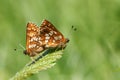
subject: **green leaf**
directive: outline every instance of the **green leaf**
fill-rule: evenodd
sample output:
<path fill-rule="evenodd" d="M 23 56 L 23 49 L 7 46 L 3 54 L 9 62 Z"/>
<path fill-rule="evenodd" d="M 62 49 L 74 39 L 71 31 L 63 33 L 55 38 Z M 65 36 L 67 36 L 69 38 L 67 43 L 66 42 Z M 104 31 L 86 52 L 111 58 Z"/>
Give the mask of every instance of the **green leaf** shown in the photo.
<path fill-rule="evenodd" d="M 17 72 L 15 76 L 14 76 L 9 80 L 23 80 L 31 76 L 32 75 L 33 75 L 39 72 L 40 71 L 45 70 L 52 67 L 56 64 L 57 59 L 60 59 L 62 56 L 62 51 L 61 50 L 57 51 L 54 51 L 50 49 L 48 50 L 42 54 L 46 53 L 45 54 L 44 56 L 40 58 L 41 57 L 36 57 L 35 59 L 35 63 L 32 61 L 27 64 L 21 71 Z"/>

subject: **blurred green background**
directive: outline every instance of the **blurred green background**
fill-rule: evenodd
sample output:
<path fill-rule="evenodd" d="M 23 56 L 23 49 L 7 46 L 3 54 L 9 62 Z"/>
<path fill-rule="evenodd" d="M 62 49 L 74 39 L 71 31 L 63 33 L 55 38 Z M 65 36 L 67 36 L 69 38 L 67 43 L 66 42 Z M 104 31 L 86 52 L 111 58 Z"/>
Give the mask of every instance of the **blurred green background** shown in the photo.
<path fill-rule="evenodd" d="M 7 80 L 13 76 L 14 76 L 16 72 L 21 70 L 30 59 L 29 57 L 23 54 L 23 49 L 18 45 L 21 44 L 25 47 L 25 34 L 26 26 L 27 22 L 33 22 L 37 24 L 38 25 L 40 25 L 43 19 L 46 19 L 52 22 L 57 28 L 59 30 L 67 37 L 71 40 L 64 52 L 63 56 L 57 63 L 54 67 L 45 71 L 40 72 L 40 73 L 29 78 L 26 80 L 120 80 L 120 0 L 0 0 L 0 79 L 3 80 Z M 76 32 L 72 31 L 70 31 L 72 25 L 76 27 L 77 31 Z M 15 52 L 14 49 L 18 49 Z"/>

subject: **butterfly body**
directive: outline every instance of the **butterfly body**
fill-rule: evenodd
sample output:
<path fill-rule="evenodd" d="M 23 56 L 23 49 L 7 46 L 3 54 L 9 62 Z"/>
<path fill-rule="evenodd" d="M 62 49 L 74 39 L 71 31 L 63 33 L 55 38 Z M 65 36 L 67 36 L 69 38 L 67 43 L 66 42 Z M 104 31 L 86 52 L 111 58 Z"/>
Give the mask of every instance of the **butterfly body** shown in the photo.
<path fill-rule="evenodd" d="M 43 21 L 40 27 L 39 27 L 36 25 L 32 23 L 28 23 L 27 25 L 26 34 L 26 50 L 24 52 L 25 54 L 31 56 L 29 57 L 33 57 L 43 51 L 49 48 L 64 48 L 66 47 L 66 43 L 68 43 L 69 39 L 64 38 L 63 34 L 56 29 L 53 24 L 46 20 L 43 20 Z"/>

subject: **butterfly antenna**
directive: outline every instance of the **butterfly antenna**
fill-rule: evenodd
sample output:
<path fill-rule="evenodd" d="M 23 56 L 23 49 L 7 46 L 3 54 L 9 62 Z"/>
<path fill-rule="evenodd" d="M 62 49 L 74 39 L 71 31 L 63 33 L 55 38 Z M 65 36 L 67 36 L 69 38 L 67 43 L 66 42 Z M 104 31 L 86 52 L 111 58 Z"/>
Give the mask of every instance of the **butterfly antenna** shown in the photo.
<path fill-rule="evenodd" d="M 77 30 L 77 27 L 76 29 L 73 25 L 71 29 L 75 31 Z"/>
<path fill-rule="evenodd" d="M 21 44 L 19 44 L 20 47 L 24 50 L 25 50 L 25 47 Z"/>
<path fill-rule="evenodd" d="M 76 31 L 78 29 L 76 28 L 72 25 L 70 30 L 68 34 L 69 37 L 72 33 L 72 31 Z"/>

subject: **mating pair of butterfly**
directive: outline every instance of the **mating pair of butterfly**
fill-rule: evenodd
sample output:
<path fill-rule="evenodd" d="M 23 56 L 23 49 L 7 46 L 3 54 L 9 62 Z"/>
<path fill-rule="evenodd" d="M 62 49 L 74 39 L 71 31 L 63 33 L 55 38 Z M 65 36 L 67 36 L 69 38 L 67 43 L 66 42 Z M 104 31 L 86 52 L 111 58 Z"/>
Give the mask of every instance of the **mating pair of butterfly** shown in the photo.
<path fill-rule="evenodd" d="M 32 23 L 28 23 L 27 25 L 26 34 L 26 50 L 24 52 L 25 54 L 31 56 L 29 57 L 33 57 L 42 52 L 46 50 L 46 49 L 53 48 L 59 48 L 64 49 L 66 47 L 66 43 L 70 42 L 69 41 L 69 39 L 65 38 L 62 33 L 57 30 L 52 23 L 51 23 L 47 20 L 43 20 L 43 21 L 40 27 L 39 27 Z"/>

